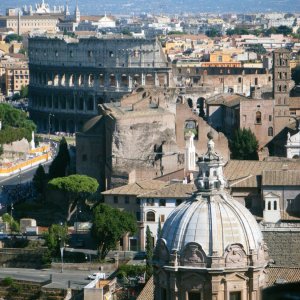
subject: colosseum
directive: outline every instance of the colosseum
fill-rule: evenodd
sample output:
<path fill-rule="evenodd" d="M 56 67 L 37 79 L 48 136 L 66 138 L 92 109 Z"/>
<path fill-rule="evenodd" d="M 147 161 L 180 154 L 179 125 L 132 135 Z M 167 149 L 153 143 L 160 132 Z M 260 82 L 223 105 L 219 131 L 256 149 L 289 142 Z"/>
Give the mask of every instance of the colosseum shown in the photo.
<path fill-rule="evenodd" d="M 140 39 L 127 36 L 107 36 L 83 38 L 73 38 L 65 36 L 30 36 L 29 41 L 29 59 L 30 81 L 29 91 L 30 95 L 29 106 L 31 118 L 37 123 L 39 131 L 59 131 L 72 133 L 78 131 L 86 121 L 97 114 L 97 104 L 112 102 L 118 102 L 124 94 L 129 93 L 139 85 L 148 86 L 170 86 L 171 78 L 171 69 L 159 43 L 156 39 Z"/>

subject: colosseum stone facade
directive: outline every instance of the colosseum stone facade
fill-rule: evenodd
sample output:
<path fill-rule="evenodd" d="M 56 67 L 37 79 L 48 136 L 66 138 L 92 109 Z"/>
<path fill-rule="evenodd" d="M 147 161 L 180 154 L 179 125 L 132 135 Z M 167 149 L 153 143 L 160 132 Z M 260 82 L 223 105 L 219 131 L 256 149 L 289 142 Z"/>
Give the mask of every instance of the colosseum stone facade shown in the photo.
<path fill-rule="evenodd" d="M 29 104 L 31 117 L 37 124 L 40 131 L 48 132 L 51 126 L 51 131 L 75 132 L 79 130 L 86 121 L 97 114 L 97 104 L 112 102 L 119 102 L 122 96 L 139 86 L 170 86 L 171 76 L 171 69 L 158 41 L 154 39 L 139 39 L 128 36 L 108 36 L 84 38 L 72 38 L 64 36 L 31 36 L 29 40 L 30 99 Z"/>

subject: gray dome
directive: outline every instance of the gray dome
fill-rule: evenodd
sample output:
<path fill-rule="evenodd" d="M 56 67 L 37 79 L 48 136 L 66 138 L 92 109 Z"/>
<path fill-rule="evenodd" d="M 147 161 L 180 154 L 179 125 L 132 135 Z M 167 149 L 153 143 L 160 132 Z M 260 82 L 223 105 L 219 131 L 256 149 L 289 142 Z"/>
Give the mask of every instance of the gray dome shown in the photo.
<path fill-rule="evenodd" d="M 233 244 L 241 244 L 246 254 L 250 254 L 251 250 L 258 250 L 263 241 L 262 233 L 253 215 L 241 204 L 235 200 L 225 191 L 214 193 L 199 193 L 176 208 L 168 218 L 163 228 L 162 238 L 164 239 L 169 252 L 176 250 L 180 253 L 188 243 L 196 243 L 200 245 L 207 256 L 223 256 L 227 247 Z"/>

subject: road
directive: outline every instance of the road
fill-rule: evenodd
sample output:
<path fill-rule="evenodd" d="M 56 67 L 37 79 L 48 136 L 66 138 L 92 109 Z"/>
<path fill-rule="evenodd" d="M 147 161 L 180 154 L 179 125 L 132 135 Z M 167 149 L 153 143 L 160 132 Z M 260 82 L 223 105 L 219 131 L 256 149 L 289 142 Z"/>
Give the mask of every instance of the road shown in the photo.
<path fill-rule="evenodd" d="M 96 270 L 87 271 L 77 270 L 64 270 L 62 274 L 59 270 L 47 269 L 41 270 L 33 269 L 11 268 L 0 268 L 0 278 L 10 277 L 19 280 L 38 282 L 42 282 L 48 280 L 52 274 L 52 282 L 46 287 L 53 288 L 61 288 L 66 289 L 70 285 L 71 288 L 76 289 L 76 288 L 81 289 L 90 282 L 87 278 L 88 275 L 100 271 Z"/>
<path fill-rule="evenodd" d="M 3 193 L 2 192 L 3 186 L 16 186 L 19 184 L 23 184 L 31 181 L 38 167 L 38 165 L 23 171 L 19 173 L 4 177 L 0 177 L 0 210 L 3 209 L 7 210 L 6 209 L 7 205 L 9 204 L 8 201 L 7 194 Z M 43 164 L 44 167 L 46 172 L 48 172 L 49 165 L 51 164 L 52 160 Z M 12 201 L 15 202 L 15 200 Z"/>
<path fill-rule="evenodd" d="M 31 181 L 34 174 L 35 174 L 36 170 L 38 167 L 38 165 L 35 166 L 29 169 L 22 171 L 19 173 L 4 177 L 0 177 L 0 184 L 1 186 L 8 185 L 16 185 L 21 183 L 25 183 Z M 49 165 L 50 165 L 52 161 L 48 161 L 48 162 L 42 164 L 44 167 L 46 172 L 48 172 Z"/>

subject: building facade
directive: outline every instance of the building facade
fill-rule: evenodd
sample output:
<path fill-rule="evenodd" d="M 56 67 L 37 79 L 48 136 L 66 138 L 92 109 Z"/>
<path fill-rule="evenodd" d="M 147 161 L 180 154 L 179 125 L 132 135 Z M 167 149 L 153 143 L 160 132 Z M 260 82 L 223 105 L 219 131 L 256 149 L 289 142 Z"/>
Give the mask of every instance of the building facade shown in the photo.
<path fill-rule="evenodd" d="M 261 299 L 261 289 L 266 286 L 267 278 L 265 270 L 268 263 L 268 252 L 260 229 L 256 221 L 249 211 L 230 196 L 225 189 L 226 181 L 223 175 L 223 160 L 214 150 L 214 143 L 209 135 L 208 149 L 207 153 L 198 159 L 199 172 L 195 182 L 197 190 L 191 197 L 175 209 L 167 220 L 163 228 L 162 237 L 158 240 L 153 260 L 154 266 L 154 299 L 159 300 L 212 300 L 238 299 L 242 300 L 249 299 L 256 300 Z"/>
<path fill-rule="evenodd" d="M 97 105 L 106 102 L 118 102 L 123 95 L 130 92 L 137 86 L 170 86 L 171 72 L 166 59 L 159 43 L 156 39 L 137 39 L 129 37 L 118 37 L 84 38 L 78 39 L 63 37 L 40 37 L 29 38 L 29 67 L 31 76 L 30 89 L 30 110 L 32 118 L 37 122 L 39 130 L 48 130 L 48 115 L 52 112 L 55 116 L 54 131 L 60 131 L 73 132 L 78 131 L 82 124 L 93 116 L 97 115 Z"/>

